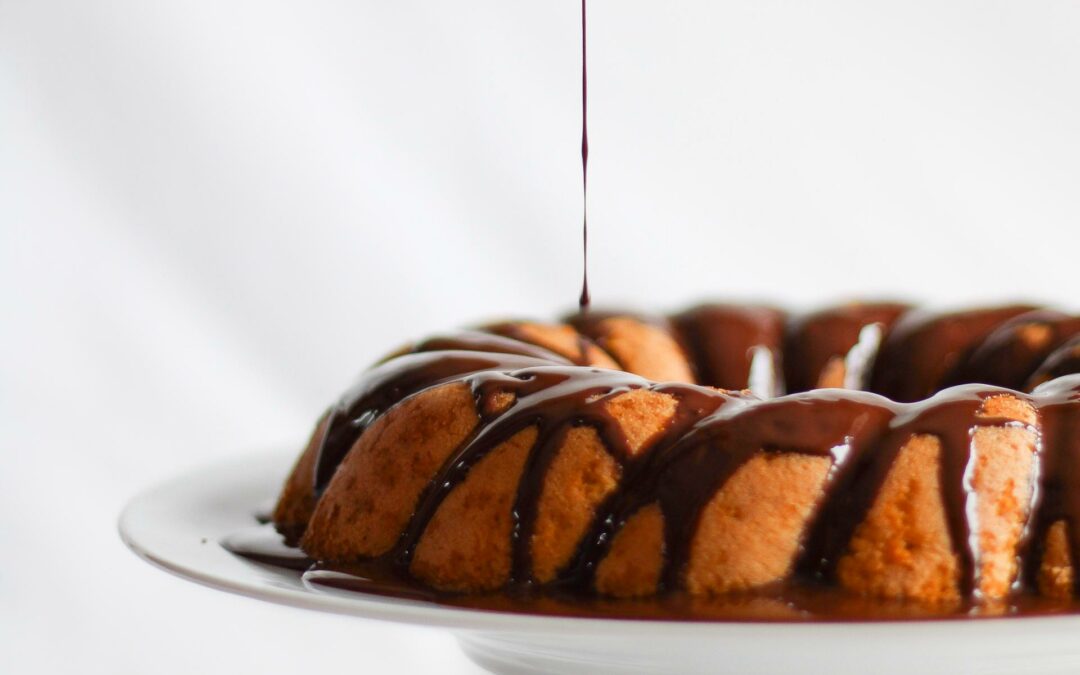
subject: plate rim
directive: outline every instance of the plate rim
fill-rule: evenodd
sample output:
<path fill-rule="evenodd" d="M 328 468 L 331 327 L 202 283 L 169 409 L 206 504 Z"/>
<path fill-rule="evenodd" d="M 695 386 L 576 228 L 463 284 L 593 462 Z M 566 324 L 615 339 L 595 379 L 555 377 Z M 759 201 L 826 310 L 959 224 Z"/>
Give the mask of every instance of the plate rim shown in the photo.
<path fill-rule="evenodd" d="M 192 468 L 143 489 L 127 501 L 116 522 L 120 539 L 137 557 L 174 576 L 210 588 L 271 603 L 313 611 L 421 626 L 449 628 L 461 632 L 543 633 L 548 634 L 615 632 L 622 636 L 647 635 L 654 637 L 677 635 L 681 639 L 714 636 L 721 630 L 728 637 L 741 632 L 758 634 L 764 629 L 782 638 L 784 633 L 813 634 L 849 633 L 854 629 L 864 632 L 919 632 L 929 629 L 936 630 L 996 632 L 989 627 L 1011 626 L 1021 621 L 1029 629 L 1052 628 L 1058 631 L 1070 623 L 1080 630 L 1080 614 L 1022 617 L 1008 616 L 973 619 L 952 618 L 905 620 L 890 619 L 869 621 L 848 620 L 813 622 L 654 619 L 553 616 L 444 606 L 419 600 L 401 599 L 353 591 L 313 588 L 294 579 L 301 588 L 284 588 L 260 579 L 270 567 L 240 558 L 222 547 L 219 540 L 226 532 L 200 538 L 201 553 L 222 559 L 217 565 L 225 565 L 223 555 L 239 566 L 230 574 L 223 574 L 161 551 L 146 530 L 144 519 L 161 519 L 157 512 L 174 510 L 181 504 L 197 508 L 197 495 L 218 492 L 210 489 L 229 478 L 248 490 L 259 489 L 250 484 L 255 474 L 263 476 L 278 474 L 281 480 L 296 458 L 281 449 L 234 456 Z M 246 512 L 231 514 L 239 518 L 250 518 L 259 501 L 247 503 Z M 269 484 L 267 497 L 272 497 L 280 482 Z M 176 544 L 191 548 L 194 558 L 197 544 Z"/>

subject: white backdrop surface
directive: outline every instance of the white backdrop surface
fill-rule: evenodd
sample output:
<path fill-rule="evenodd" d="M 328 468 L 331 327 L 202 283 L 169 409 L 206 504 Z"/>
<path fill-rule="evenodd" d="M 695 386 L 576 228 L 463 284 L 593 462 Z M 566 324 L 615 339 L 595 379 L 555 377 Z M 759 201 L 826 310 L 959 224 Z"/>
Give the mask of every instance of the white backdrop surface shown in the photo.
<path fill-rule="evenodd" d="M 0 451 L 6 464 L 0 474 L 0 672 L 158 673 L 474 672 L 447 634 L 308 614 L 209 591 L 163 575 L 126 553 L 115 534 L 115 518 L 127 497 L 153 482 L 222 456 L 300 439 L 320 409 L 365 365 L 390 347 L 428 331 L 504 315 L 546 316 L 572 307 L 580 283 L 579 6 L 574 2 L 312 1 L 0 0 Z M 671 309 L 701 298 L 764 298 L 799 306 L 881 294 L 948 305 L 993 299 L 1035 299 L 1077 309 L 1080 189 L 1080 4 L 1068 0 L 867 2 L 839 1 L 639 2 L 592 0 L 590 20 L 590 167 L 591 277 L 595 303 Z"/>

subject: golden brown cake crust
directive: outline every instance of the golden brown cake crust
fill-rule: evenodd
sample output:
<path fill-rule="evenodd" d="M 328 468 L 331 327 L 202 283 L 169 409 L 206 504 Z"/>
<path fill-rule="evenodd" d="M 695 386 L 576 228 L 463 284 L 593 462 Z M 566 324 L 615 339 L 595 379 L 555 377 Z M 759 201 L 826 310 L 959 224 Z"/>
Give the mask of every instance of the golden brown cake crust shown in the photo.
<path fill-rule="evenodd" d="M 640 597 L 655 593 L 660 577 L 664 555 L 664 526 L 663 515 L 658 505 L 654 503 L 646 506 L 630 517 L 614 538 L 611 548 L 599 564 L 596 575 L 595 586 L 600 593 L 617 597 Z"/>
<path fill-rule="evenodd" d="M 538 505 L 538 514 L 530 548 L 534 578 L 543 584 L 552 581 L 558 571 L 568 563 L 593 519 L 597 507 L 617 487 L 622 469 L 607 451 L 594 429 L 586 427 L 575 427 L 568 432 L 560 450 L 548 470 Z"/>
<path fill-rule="evenodd" d="M 327 429 L 329 414 L 325 412 L 318 422 L 304 450 L 291 471 L 276 503 L 272 516 L 272 520 L 280 532 L 290 541 L 298 540 L 303 533 L 315 509 L 316 499 L 314 488 L 314 470 L 321 443 Z"/>
<path fill-rule="evenodd" d="M 491 325 L 489 329 L 498 334 L 513 338 L 543 347 L 569 359 L 574 363 L 581 365 L 612 369 L 619 369 L 618 364 L 605 352 L 589 339 L 577 332 L 572 326 L 565 324 L 545 324 L 534 322 L 509 322 Z"/>
<path fill-rule="evenodd" d="M 786 578 L 793 565 L 805 524 L 822 492 L 822 487 L 830 466 L 829 458 L 794 454 L 780 455 L 761 453 L 748 461 L 726 481 L 703 510 L 693 541 L 685 585 L 692 594 L 701 595 L 748 590 Z"/>
<path fill-rule="evenodd" d="M 453 383 L 427 390 L 398 404 L 366 430 L 336 472 L 312 515 L 302 542 L 303 549 L 315 558 L 330 560 L 347 560 L 386 553 L 397 542 L 409 519 L 424 488 L 446 459 L 473 430 L 479 421 L 471 391 L 464 383 Z"/>
<path fill-rule="evenodd" d="M 463 591 L 489 590 L 501 587 L 508 579 L 511 568 L 512 507 L 518 484 L 531 448 L 536 439 L 536 429 L 530 427 L 497 447 L 470 470 L 467 478 L 448 495 L 430 520 L 416 549 L 410 569 L 417 578 L 440 590 Z"/>
<path fill-rule="evenodd" d="M 839 562 L 838 579 L 845 588 L 861 594 L 892 598 L 918 598 L 933 602 L 955 601 L 959 599 L 959 565 L 950 540 L 939 483 L 941 444 L 936 437 L 923 435 L 911 438 L 901 449 L 867 517 L 859 526 L 849 546 L 849 553 Z"/>

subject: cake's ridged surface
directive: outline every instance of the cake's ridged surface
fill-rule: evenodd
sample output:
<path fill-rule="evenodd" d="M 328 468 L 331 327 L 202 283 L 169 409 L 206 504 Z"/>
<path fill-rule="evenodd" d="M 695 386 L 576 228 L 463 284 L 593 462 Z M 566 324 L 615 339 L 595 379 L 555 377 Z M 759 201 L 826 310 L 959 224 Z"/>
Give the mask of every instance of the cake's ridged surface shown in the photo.
<path fill-rule="evenodd" d="M 867 516 L 859 525 L 848 545 L 849 550 L 838 563 L 837 573 L 840 585 L 862 594 L 886 597 L 917 597 L 935 600 L 960 600 L 960 566 L 950 538 L 940 482 L 941 445 L 936 437 L 918 434 L 902 446 Z"/>
<path fill-rule="evenodd" d="M 1066 341 L 1054 351 L 1050 353 L 1034 372 L 1028 377 L 1024 388 L 1028 391 L 1057 378 L 1073 374 L 1080 374 L 1080 333 Z"/>
<path fill-rule="evenodd" d="M 905 305 L 894 303 L 857 304 L 853 303 L 792 318 L 789 324 L 785 341 L 783 360 L 786 391 L 791 394 L 818 388 L 841 387 L 856 374 L 849 374 L 848 356 L 859 341 L 864 329 L 870 326 L 877 327 L 878 339 L 887 334 L 894 323 L 908 309 Z M 869 375 L 868 363 L 862 363 L 867 371 L 857 379 L 858 388 L 866 388 L 864 378 Z M 876 354 L 871 352 L 864 355 L 854 355 L 871 362 Z"/>
<path fill-rule="evenodd" d="M 572 326 L 565 324 L 546 324 L 519 321 L 493 324 L 485 328 L 492 333 L 547 349 L 579 365 L 611 369 L 619 369 L 618 365 L 606 352 L 601 349 L 590 339 L 576 331 Z"/>
<path fill-rule="evenodd" d="M 1068 524 L 1063 520 L 1058 520 L 1047 530 L 1043 546 L 1043 553 L 1038 572 L 1037 589 L 1044 596 L 1059 599 L 1068 599 L 1074 595 L 1074 573 L 1069 544 Z"/>
<path fill-rule="evenodd" d="M 1049 310 L 1036 310 L 1023 313 L 1004 322 L 988 334 L 954 370 L 944 382 L 945 386 L 973 383 L 987 384 L 1022 390 L 1027 380 L 1049 356 L 1072 336 L 1080 333 L 1080 318 Z"/>
<path fill-rule="evenodd" d="M 496 447 L 473 466 L 465 480 L 446 496 L 423 531 L 415 550 L 410 570 L 414 576 L 432 586 L 443 590 L 472 591 L 495 589 L 507 584 L 511 570 L 512 511 L 518 484 L 537 434 L 535 428 L 527 428 Z"/>
<path fill-rule="evenodd" d="M 568 563 L 594 517 L 596 509 L 616 488 L 622 476 L 622 471 L 618 462 L 609 455 L 595 430 L 588 427 L 576 427 L 567 431 L 560 448 L 548 469 L 539 497 L 536 520 L 529 550 L 533 578 L 540 583 L 549 583 Z"/>
<path fill-rule="evenodd" d="M 637 316 L 592 313 L 586 317 L 571 317 L 571 324 L 583 334 L 592 339 L 611 356 L 621 369 L 655 381 L 695 382 L 691 364 L 666 321 L 658 320 L 646 320 Z"/>
<path fill-rule="evenodd" d="M 693 308 L 672 317 L 671 322 L 684 351 L 691 356 L 698 383 L 723 389 L 740 390 L 751 387 L 751 369 L 755 355 L 763 351 L 772 359 L 776 374 L 781 372 L 781 352 L 784 334 L 785 315 L 779 310 L 765 306 L 750 306 L 707 304 Z M 781 387 L 777 383 L 773 388 L 778 394 Z"/>
<path fill-rule="evenodd" d="M 330 560 L 343 560 L 381 555 L 393 547 L 406 527 L 425 488 L 455 449 L 474 431 L 479 420 L 471 390 L 465 383 L 451 383 L 423 391 L 393 407 L 370 426 L 338 467 L 314 511 L 302 541 L 302 548 L 315 558 Z"/>
<path fill-rule="evenodd" d="M 315 559 L 335 561 L 382 557 L 433 588 L 467 593 L 535 583 L 618 597 L 637 597 L 675 590 L 701 595 L 747 591 L 780 583 L 835 584 L 854 594 L 948 604 L 1005 597 L 1018 583 L 1054 598 L 1074 594 L 1072 561 L 1080 559 L 1080 543 L 1067 524 L 1080 521 L 1080 383 L 1076 317 L 1015 307 L 932 316 L 906 313 L 900 304 L 852 305 L 794 318 L 763 307 L 702 306 L 667 320 L 612 313 L 571 317 L 566 325 L 514 322 L 425 340 L 373 368 L 322 418 L 282 492 L 273 521 Z M 748 353 L 771 353 L 776 377 L 763 388 L 778 394 L 788 387 L 871 386 L 909 404 L 866 392 L 827 389 L 770 398 L 694 385 L 693 379 L 745 389 L 753 378 Z M 981 374 L 998 382 L 1043 384 L 1031 393 L 981 384 L 937 389 Z M 719 342 L 736 356 L 708 352 Z"/>
<path fill-rule="evenodd" d="M 962 366 L 964 358 L 1002 323 L 1036 308 L 1018 305 L 1005 307 L 944 314 L 915 310 L 904 314 L 892 327 L 881 346 L 870 384 L 869 390 L 900 402 L 911 402 L 925 399 L 940 389 L 953 370 Z"/>
<path fill-rule="evenodd" d="M 819 499 L 831 464 L 830 457 L 759 452 L 736 470 L 704 507 L 694 534 L 683 584 L 693 594 L 711 594 L 748 590 L 785 579 L 792 569 L 806 523 Z"/>
<path fill-rule="evenodd" d="M 598 563 L 595 578 L 595 588 L 599 593 L 616 597 L 638 597 L 652 595 L 657 591 L 664 562 L 664 516 L 658 504 L 654 503 L 643 507 L 629 517 L 621 529 L 615 534 L 610 548 Z"/>

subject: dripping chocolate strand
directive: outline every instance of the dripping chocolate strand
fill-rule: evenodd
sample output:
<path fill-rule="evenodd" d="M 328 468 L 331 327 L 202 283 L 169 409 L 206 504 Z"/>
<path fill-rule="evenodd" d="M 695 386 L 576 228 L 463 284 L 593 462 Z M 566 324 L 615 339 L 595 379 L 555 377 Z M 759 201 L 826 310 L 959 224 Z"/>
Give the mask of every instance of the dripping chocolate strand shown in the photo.
<path fill-rule="evenodd" d="M 587 125 L 587 52 L 586 7 L 586 0 L 582 0 L 581 12 L 582 38 L 582 135 L 581 146 L 583 189 L 583 228 L 582 232 L 583 256 L 583 282 L 579 302 L 580 311 L 584 313 L 588 311 L 591 301 L 588 285 L 588 235 L 587 212 L 587 169 L 589 150 Z"/>

